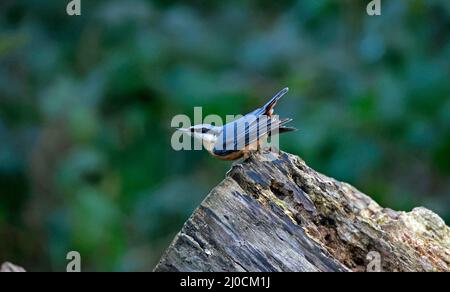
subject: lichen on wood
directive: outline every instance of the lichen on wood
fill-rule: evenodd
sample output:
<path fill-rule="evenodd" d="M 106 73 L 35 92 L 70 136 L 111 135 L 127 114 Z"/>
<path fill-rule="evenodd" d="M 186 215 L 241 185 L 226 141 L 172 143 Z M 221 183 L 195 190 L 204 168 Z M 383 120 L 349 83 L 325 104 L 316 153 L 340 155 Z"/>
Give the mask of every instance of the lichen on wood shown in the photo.
<path fill-rule="evenodd" d="M 381 271 L 450 271 L 450 230 L 439 216 L 421 206 L 407 213 L 380 207 L 375 201 L 352 186 L 321 174 L 309 167 L 298 157 L 290 154 L 269 152 L 255 154 L 241 164 L 235 164 L 222 182 L 213 189 L 184 225 L 156 266 L 155 271 L 366 271 L 373 253 L 379 255 Z"/>

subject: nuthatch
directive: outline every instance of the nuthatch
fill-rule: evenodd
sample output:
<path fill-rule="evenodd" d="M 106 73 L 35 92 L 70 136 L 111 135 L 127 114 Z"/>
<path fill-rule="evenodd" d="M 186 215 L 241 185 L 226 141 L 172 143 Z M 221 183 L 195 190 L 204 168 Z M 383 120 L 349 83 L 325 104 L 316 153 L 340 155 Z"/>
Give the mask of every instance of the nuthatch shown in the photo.
<path fill-rule="evenodd" d="M 201 124 L 186 128 L 181 128 L 177 130 L 187 133 L 197 139 L 202 140 L 206 150 L 214 156 L 223 160 L 236 160 L 251 153 L 251 151 L 259 150 L 261 141 L 273 135 L 297 130 L 294 128 L 284 126 L 293 119 L 279 119 L 273 114 L 275 105 L 280 98 L 288 92 L 288 88 L 284 88 L 273 97 L 263 106 L 230 123 L 220 126 L 215 126 L 208 124 Z"/>

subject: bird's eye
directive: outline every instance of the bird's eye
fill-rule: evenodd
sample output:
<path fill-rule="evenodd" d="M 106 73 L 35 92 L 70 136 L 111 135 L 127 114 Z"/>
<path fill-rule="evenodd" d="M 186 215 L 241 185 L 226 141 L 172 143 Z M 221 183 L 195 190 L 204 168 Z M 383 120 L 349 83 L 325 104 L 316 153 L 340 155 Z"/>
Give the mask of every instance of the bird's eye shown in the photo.
<path fill-rule="evenodd" d="M 206 128 L 202 128 L 202 133 L 207 133 L 208 131 L 208 129 Z"/>

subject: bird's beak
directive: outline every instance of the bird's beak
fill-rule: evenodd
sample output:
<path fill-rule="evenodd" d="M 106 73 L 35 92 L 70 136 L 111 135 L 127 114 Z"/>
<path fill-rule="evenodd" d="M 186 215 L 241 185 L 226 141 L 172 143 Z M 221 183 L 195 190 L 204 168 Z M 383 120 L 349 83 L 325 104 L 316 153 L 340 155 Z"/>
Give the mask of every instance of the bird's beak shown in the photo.
<path fill-rule="evenodd" d="M 188 133 L 189 131 L 189 129 L 185 128 L 177 128 L 177 131 L 184 132 L 184 133 Z"/>

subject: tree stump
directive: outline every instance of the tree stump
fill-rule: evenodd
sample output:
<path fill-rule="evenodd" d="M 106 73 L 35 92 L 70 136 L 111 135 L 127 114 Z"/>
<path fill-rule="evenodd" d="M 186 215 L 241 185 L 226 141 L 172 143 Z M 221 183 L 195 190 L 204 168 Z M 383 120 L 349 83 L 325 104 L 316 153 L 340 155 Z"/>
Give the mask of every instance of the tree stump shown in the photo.
<path fill-rule="evenodd" d="M 406 213 L 380 207 L 376 202 L 350 185 L 325 176 L 308 167 L 298 156 L 282 153 L 257 153 L 239 165 L 234 165 L 222 182 L 215 187 L 187 221 L 162 257 L 154 271 L 247 271 L 258 272 L 291 271 L 450 271 L 450 229 L 440 217 L 431 211 L 421 207 Z"/>

